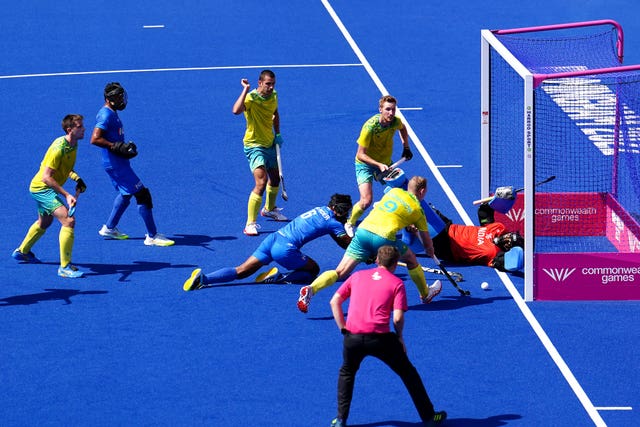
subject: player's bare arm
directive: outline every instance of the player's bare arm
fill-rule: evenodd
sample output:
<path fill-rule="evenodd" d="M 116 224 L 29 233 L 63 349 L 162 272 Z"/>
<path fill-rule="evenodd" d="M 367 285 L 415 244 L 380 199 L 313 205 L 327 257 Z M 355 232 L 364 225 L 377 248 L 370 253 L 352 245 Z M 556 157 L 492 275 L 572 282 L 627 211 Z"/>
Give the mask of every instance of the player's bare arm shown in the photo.
<path fill-rule="evenodd" d="M 388 171 L 388 166 L 383 163 L 377 161 L 368 155 L 366 151 L 366 147 L 358 146 L 356 157 L 358 160 L 371 166 L 376 167 L 382 172 Z"/>
<path fill-rule="evenodd" d="M 250 90 L 250 85 L 249 80 L 245 78 L 241 80 L 241 84 L 243 87 L 242 91 L 232 108 L 232 113 L 236 115 L 243 113 L 245 110 L 244 101 L 246 97 Z"/>

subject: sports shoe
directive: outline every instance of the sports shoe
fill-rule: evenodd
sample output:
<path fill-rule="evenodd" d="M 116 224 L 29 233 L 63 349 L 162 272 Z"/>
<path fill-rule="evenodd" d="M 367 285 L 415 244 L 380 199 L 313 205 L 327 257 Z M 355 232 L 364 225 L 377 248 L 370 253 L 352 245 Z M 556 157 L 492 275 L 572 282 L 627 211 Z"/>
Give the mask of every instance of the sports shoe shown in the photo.
<path fill-rule="evenodd" d="M 266 282 L 266 280 L 270 279 L 279 275 L 279 271 L 278 271 L 277 267 L 272 267 L 272 268 L 256 276 L 255 282 L 257 283 L 261 283 Z"/>
<path fill-rule="evenodd" d="M 440 293 L 442 289 L 442 285 L 440 280 L 436 280 L 429 288 L 428 294 L 425 296 L 421 297 L 421 300 L 423 304 L 428 304 Z"/>
<path fill-rule="evenodd" d="M 201 289 L 205 285 L 201 282 L 203 282 L 203 276 L 202 271 L 199 267 L 192 272 L 190 277 L 184 282 L 183 287 L 183 291 L 189 291 Z"/>
<path fill-rule="evenodd" d="M 99 235 L 113 239 L 121 240 L 128 239 L 129 235 L 122 233 L 115 227 L 111 229 L 106 226 L 106 224 L 102 226 L 102 228 L 98 231 Z"/>
<path fill-rule="evenodd" d="M 258 231 L 259 227 L 260 229 L 260 225 L 255 222 L 247 223 L 243 231 L 245 235 L 252 236 L 256 236 L 259 234 Z"/>
<path fill-rule="evenodd" d="M 346 233 L 348 237 L 353 238 L 355 233 L 355 226 L 352 224 L 348 222 L 347 221 L 344 225 L 344 228 Z"/>
<path fill-rule="evenodd" d="M 439 411 L 434 413 L 433 418 L 423 423 L 425 427 L 426 426 L 429 427 L 433 427 L 438 425 L 442 423 L 447 418 L 447 414 L 446 411 Z"/>
<path fill-rule="evenodd" d="M 308 285 L 301 288 L 299 298 L 297 304 L 298 309 L 303 313 L 307 313 L 311 298 L 313 295 L 313 290 L 310 285 Z"/>
<path fill-rule="evenodd" d="M 30 252 L 26 254 L 22 253 L 19 249 L 15 249 L 12 254 L 12 257 L 16 260 L 23 263 L 40 263 L 40 260 L 36 258 L 35 254 L 34 253 L 30 251 Z"/>
<path fill-rule="evenodd" d="M 345 427 L 348 425 L 344 421 L 338 418 L 336 418 L 331 422 L 330 427 Z"/>
<path fill-rule="evenodd" d="M 170 246 L 174 245 L 174 241 L 167 238 L 163 235 L 159 233 L 156 233 L 156 235 L 152 237 L 145 233 L 145 237 L 144 244 L 148 246 Z"/>
<path fill-rule="evenodd" d="M 265 217 L 270 218 L 276 221 L 288 221 L 288 218 L 279 212 L 283 209 L 276 207 L 275 207 L 270 211 L 268 211 L 264 208 L 262 208 L 261 213 L 260 211 L 261 216 Z"/>
<path fill-rule="evenodd" d="M 60 266 L 58 269 L 58 274 L 60 277 L 69 278 L 79 278 L 83 276 L 83 272 L 81 271 L 75 266 L 69 263 L 68 265 L 64 267 Z"/>

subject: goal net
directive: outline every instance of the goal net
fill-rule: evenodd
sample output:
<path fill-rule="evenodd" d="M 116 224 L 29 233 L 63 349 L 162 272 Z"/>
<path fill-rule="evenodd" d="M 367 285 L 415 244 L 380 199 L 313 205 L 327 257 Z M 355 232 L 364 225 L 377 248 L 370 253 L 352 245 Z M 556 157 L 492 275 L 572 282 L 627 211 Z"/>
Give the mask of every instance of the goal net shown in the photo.
<path fill-rule="evenodd" d="M 492 189 L 507 185 L 523 189 L 510 212 L 495 217 L 512 230 L 519 230 L 525 237 L 525 300 L 542 299 L 640 299 L 640 66 L 622 66 L 623 50 L 622 28 L 615 21 L 603 20 L 549 26 L 490 31 L 482 30 L 482 196 L 491 195 Z"/>

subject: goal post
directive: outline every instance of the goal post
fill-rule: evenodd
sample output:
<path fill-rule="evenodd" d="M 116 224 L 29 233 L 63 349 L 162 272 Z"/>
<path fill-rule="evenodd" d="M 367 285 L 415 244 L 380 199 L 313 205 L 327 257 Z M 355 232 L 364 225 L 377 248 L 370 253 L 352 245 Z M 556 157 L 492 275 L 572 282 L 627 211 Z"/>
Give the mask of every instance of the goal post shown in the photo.
<path fill-rule="evenodd" d="M 495 216 L 510 229 L 520 231 L 525 237 L 524 297 L 527 302 L 536 299 L 640 299 L 640 205 L 640 66 L 622 66 L 623 50 L 623 33 L 619 24 L 611 20 L 584 22 L 481 32 L 481 196 L 486 197 L 497 187 L 507 185 L 524 188 L 510 212 Z M 558 178 L 538 188 L 535 184 L 552 175 Z"/>

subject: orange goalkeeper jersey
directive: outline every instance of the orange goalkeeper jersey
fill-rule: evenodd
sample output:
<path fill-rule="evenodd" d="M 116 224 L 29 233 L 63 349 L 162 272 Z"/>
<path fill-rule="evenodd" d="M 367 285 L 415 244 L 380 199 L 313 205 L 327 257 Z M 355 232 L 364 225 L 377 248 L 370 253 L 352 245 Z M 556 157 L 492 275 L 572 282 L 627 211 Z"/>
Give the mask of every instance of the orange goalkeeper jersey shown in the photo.
<path fill-rule="evenodd" d="M 495 245 L 494 239 L 505 231 L 505 227 L 502 223 L 495 222 L 482 227 L 451 224 L 448 231 L 450 241 L 451 251 L 455 261 L 479 265 L 490 265 L 491 262 L 500 251 L 499 247 Z"/>

